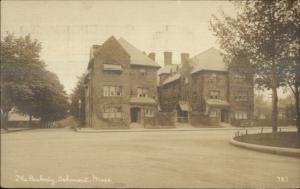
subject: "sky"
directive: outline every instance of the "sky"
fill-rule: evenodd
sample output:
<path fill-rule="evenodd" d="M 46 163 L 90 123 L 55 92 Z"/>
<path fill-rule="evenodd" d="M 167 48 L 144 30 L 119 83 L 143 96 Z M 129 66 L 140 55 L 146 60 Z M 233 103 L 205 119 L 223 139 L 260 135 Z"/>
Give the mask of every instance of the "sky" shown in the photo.
<path fill-rule="evenodd" d="M 232 13 L 234 9 L 232 3 L 225 1 L 148 1 L 146 2 L 136 1 L 45 1 L 2 1 L 1 6 L 1 36 L 5 35 L 6 31 L 13 32 L 17 35 L 25 35 L 30 33 L 32 37 L 38 39 L 42 44 L 41 58 L 47 63 L 47 69 L 56 73 L 69 94 L 76 84 L 78 76 L 85 72 L 89 58 L 89 49 L 94 44 L 101 44 L 112 35 L 118 38 L 122 37 L 141 50 L 147 52 L 155 52 L 159 64 L 163 64 L 163 51 L 172 51 L 174 63 L 179 62 L 181 52 L 188 52 L 191 56 L 216 45 L 216 40 L 208 28 L 211 15 L 218 13 L 218 9 L 223 9 L 225 12 Z"/>
<path fill-rule="evenodd" d="M 6 31 L 13 32 L 18 36 L 30 33 L 32 37 L 39 40 L 42 44 L 42 48 L 41 57 L 47 65 L 47 69 L 57 74 L 61 82 L 65 87 L 68 94 L 70 94 L 78 81 L 77 77 L 84 73 L 88 64 L 90 47 L 94 44 L 101 44 L 112 35 L 118 38 L 122 37 L 142 51 L 156 53 L 156 59 L 159 64 L 163 65 L 163 51 L 173 51 L 173 63 L 179 63 L 180 59 L 180 53 L 187 52 L 192 56 L 212 47 L 219 48 L 215 38 L 209 28 L 209 21 L 212 14 L 217 14 L 220 9 L 230 15 L 234 15 L 235 11 L 232 2 L 224 1 L 122 1 L 82 1 L 78 0 L 70 1 L 27 1 L 9 1 L 5 0 L 1 2 L 1 37 L 5 36 Z"/>

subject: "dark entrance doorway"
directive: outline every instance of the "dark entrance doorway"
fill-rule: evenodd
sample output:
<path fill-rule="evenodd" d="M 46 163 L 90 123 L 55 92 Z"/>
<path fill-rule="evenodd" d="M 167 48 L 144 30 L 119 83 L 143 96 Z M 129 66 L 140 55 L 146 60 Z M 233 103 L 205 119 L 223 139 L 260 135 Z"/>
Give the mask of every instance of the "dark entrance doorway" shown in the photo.
<path fill-rule="evenodd" d="M 136 123 L 140 121 L 139 117 L 140 119 L 140 115 L 141 109 L 138 107 L 134 107 L 130 109 L 131 117 L 131 122 L 135 122 Z"/>
<path fill-rule="evenodd" d="M 181 110 L 180 106 L 178 104 L 177 109 L 177 122 L 182 123 L 187 123 L 188 121 L 188 111 L 185 111 Z"/>
<path fill-rule="evenodd" d="M 221 114 L 220 118 L 221 120 L 219 121 L 223 122 L 226 122 L 226 110 L 221 110 Z"/>

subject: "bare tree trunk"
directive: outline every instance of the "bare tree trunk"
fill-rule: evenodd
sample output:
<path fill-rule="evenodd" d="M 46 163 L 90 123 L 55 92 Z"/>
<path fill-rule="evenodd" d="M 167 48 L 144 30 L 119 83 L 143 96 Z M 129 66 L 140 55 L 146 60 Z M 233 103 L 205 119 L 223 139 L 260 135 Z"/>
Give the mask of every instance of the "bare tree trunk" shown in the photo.
<path fill-rule="evenodd" d="M 295 83 L 295 95 L 294 93 L 295 98 L 296 114 L 296 125 L 298 133 L 300 133 L 300 114 L 299 99 L 299 88 Z"/>
<path fill-rule="evenodd" d="M 32 125 L 32 115 L 29 115 L 29 127 L 33 126 Z"/>
<path fill-rule="evenodd" d="M 3 128 L 6 130 L 8 130 L 8 112 L 10 111 L 4 111 L 3 116 L 4 120 L 3 124 Z"/>
<path fill-rule="evenodd" d="M 277 117 L 278 113 L 278 101 L 277 88 L 273 87 L 272 90 L 273 95 L 272 110 L 272 132 L 275 133 L 277 132 L 278 116 Z"/>
<path fill-rule="evenodd" d="M 278 118 L 278 101 L 277 86 L 278 86 L 277 82 L 277 78 L 274 66 L 273 67 L 272 70 L 272 132 L 275 133 L 277 132 Z M 274 59 L 273 60 L 273 66 L 274 65 Z"/>

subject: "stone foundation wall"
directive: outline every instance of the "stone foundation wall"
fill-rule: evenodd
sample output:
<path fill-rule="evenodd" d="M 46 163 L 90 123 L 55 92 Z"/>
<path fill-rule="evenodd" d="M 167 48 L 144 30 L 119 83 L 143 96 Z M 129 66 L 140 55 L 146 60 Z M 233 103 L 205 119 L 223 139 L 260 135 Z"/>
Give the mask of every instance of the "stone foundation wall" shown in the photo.
<path fill-rule="evenodd" d="M 93 122 L 91 127 L 97 129 L 125 129 L 129 128 L 129 120 L 127 118 L 121 119 L 103 119 L 98 117 L 97 115 L 93 114 Z"/>
<path fill-rule="evenodd" d="M 29 121 L 8 121 L 8 127 L 15 128 L 25 128 L 29 127 Z M 31 126 L 32 127 L 39 127 L 41 126 L 40 121 L 32 121 Z"/>
<path fill-rule="evenodd" d="M 219 119 L 217 116 L 216 118 L 210 117 L 207 115 L 197 112 L 190 112 L 189 117 L 189 121 L 191 125 L 196 126 L 206 125 L 209 126 L 219 126 Z"/>
<path fill-rule="evenodd" d="M 170 112 L 157 112 L 156 117 L 156 125 L 159 126 L 163 126 L 167 127 L 170 126 L 174 127 L 175 126 L 176 112 L 174 111 Z"/>
<path fill-rule="evenodd" d="M 231 125 L 236 126 L 244 127 L 248 127 L 253 125 L 253 121 L 249 120 L 238 120 L 232 119 L 231 121 Z"/>
<path fill-rule="evenodd" d="M 149 127 L 153 127 L 156 126 L 156 121 L 155 117 L 144 117 L 144 126 L 145 128 Z"/>

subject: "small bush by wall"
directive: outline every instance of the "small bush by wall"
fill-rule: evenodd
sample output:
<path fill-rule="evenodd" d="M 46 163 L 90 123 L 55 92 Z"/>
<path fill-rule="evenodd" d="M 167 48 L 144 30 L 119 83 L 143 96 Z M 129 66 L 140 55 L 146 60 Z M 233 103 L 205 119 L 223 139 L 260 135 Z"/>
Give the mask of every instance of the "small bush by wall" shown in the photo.
<path fill-rule="evenodd" d="M 29 121 L 9 121 L 8 123 L 8 127 L 13 128 L 28 128 L 29 126 Z M 40 125 L 40 121 L 33 120 L 31 123 L 31 126 L 29 127 L 39 127 Z"/>
<path fill-rule="evenodd" d="M 191 125 L 196 126 L 204 125 L 209 126 L 218 126 L 219 124 L 218 117 L 214 118 L 199 112 L 190 112 L 189 117 L 189 121 Z"/>
<path fill-rule="evenodd" d="M 174 112 L 157 112 L 156 117 L 156 125 L 161 127 L 163 126 L 168 127 L 173 126 L 174 128 L 175 124 L 176 112 L 172 111 Z"/>

